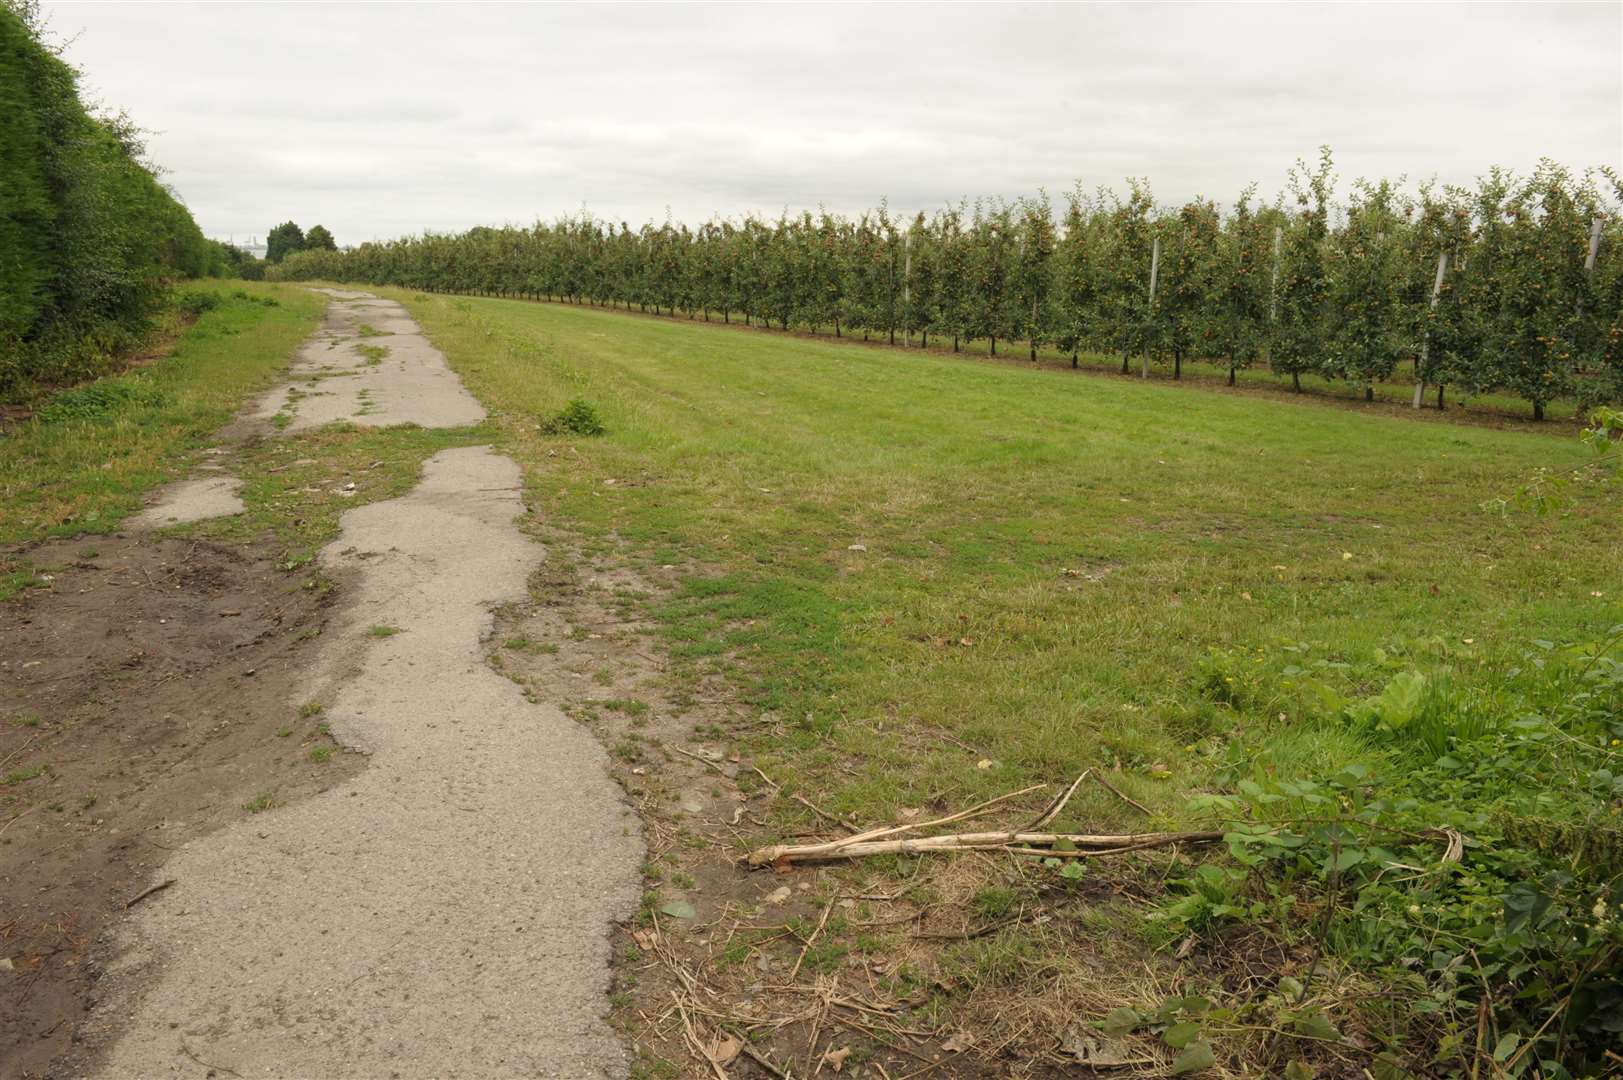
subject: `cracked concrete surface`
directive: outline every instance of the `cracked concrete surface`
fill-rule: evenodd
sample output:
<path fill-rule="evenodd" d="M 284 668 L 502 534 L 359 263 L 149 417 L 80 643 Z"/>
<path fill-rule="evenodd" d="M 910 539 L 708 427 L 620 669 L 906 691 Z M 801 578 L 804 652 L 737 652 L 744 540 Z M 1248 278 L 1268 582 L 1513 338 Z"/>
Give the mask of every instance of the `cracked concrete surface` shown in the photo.
<path fill-rule="evenodd" d="M 479 423 L 487 413 L 463 386 L 400 303 L 342 290 L 320 290 L 333 297 L 321 328 L 298 350 L 291 368 L 289 381 L 262 397 L 249 415 L 256 421 L 273 422 L 279 415 L 290 418 L 281 426 L 291 433 L 342 421 L 376 427 L 413 423 L 426 427 L 456 427 Z M 367 355 L 366 349 L 383 349 L 384 356 Z"/>
<path fill-rule="evenodd" d="M 486 411 L 465 388 L 402 305 L 361 292 L 319 289 L 331 298 L 321 327 L 299 349 L 289 369 L 290 379 L 262 396 L 221 435 L 229 441 L 250 436 L 299 432 L 342 421 L 375 428 L 407 424 L 440 428 L 473 425 L 486 418 Z M 133 529 L 153 529 L 239 513 L 246 509 L 237 494 L 241 483 L 227 476 L 188 479 L 160 489 L 151 505 L 128 520 Z M 382 356 L 365 352 L 367 348 L 384 350 Z M 208 463 L 201 468 L 219 470 L 219 464 Z"/>
<path fill-rule="evenodd" d="M 404 497 L 350 509 L 320 561 L 344 582 L 345 608 L 323 635 L 324 648 L 300 700 L 321 702 L 336 739 L 371 756 L 367 768 L 351 781 L 296 804 L 253 815 L 177 850 L 159 873 L 176 883 L 132 912 L 108 977 L 108 1000 L 90 1025 L 92 1040 L 110 1044 L 101 1071 L 111 1077 L 213 1076 L 223 1069 L 244 1077 L 620 1077 L 628 1070 L 623 1048 L 607 1023 L 611 924 L 636 910 L 643 848 L 637 818 L 610 777 L 605 752 L 592 735 L 552 706 L 531 703 L 483 659 L 496 604 L 525 598 L 527 578 L 544 553 L 518 530 L 520 469 L 486 446 L 445 450 L 428 460 L 420 484 Z M 404 396 L 391 416 L 469 416 L 465 392 L 447 368 L 445 380 L 394 384 Z M 397 627 L 392 637 L 372 636 L 373 626 Z"/>
<path fill-rule="evenodd" d="M 131 519 L 131 526 L 138 528 L 156 528 L 242 513 L 245 507 L 238 493 L 241 481 L 231 476 L 206 476 L 179 482 L 163 489 L 158 500 Z"/>

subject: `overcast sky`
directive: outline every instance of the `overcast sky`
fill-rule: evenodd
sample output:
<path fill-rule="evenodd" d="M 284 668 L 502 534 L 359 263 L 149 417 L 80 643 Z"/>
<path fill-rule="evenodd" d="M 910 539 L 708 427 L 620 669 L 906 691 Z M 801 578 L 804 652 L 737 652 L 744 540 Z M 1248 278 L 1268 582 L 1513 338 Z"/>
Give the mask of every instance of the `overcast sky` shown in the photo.
<path fill-rule="evenodd" d="M 45 8 L 93 94 L 156 132 L 149 149 L 209 235 L 246 239 L 283 220 L 326 224 L 343 244 L 424 231 L 547 219 L 582 209 L 636 223 L 670 213 L 683 220 L 800 208 L 865 209 L 886 195 L 897 210 L 931 208 L 966 195 L 1014 196 L 1149 177 L 1161 202 L 1205 194 L 1227 201 L 1252 179 L 1274 193 L 1294 160 L 1329 142 L 1342 177 L 1405 175 L 1468 182 L 1495 162 L 1525 171 L 1546 155 L 1575 167 L 1620 163 L 1623 152 L 1623 4 L 1052 5 L 538 6 L 465 4 L 47 3 Z"/>

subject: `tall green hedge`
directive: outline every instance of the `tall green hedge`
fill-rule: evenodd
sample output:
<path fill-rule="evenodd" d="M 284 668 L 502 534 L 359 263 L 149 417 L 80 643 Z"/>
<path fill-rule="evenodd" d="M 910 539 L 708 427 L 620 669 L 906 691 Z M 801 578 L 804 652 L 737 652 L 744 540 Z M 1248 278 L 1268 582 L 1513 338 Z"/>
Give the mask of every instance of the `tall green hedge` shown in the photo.
<path fill-rule="evenodd" d="M 174 279 L 213 272 L 219 259 L 218 246 L 204 237 L 187 210 L 142 161 L 137 131 L 123 118 L 104 120 L 90 116 L 79 97 L 78 74 L 43 41 L 31 9 L 10 0 L 0 0 L 0 261 L 0 400 L 33 383 L 69 381 L 98 373 L 110 356 L 129 346 L 144 331 Z"/>

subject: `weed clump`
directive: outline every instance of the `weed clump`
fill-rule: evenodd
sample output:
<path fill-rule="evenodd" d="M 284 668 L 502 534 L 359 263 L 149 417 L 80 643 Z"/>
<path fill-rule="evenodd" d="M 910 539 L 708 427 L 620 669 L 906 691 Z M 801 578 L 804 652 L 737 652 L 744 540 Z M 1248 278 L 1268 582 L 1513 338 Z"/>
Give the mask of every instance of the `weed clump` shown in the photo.
<path fill-rule="evenodd" d="M 581 399 L 574 399 L 556 415 L 541 422 L 538 427 L 542 434 L 551 435 L 571 434 L 585 436 L 596 436 L 605 434 L 607 430 L 594 407 Z"/>
<path fill-rule="evenodd" d="M 222 300 L 218 294 L 210 291 L 193 289 L 180 292 L 175 299 L 175 307 L 183 316 L 194 319 L 200 317 L 203 313 L 217 308 Z"/>
<path fill-rule="evenodd" d="M 119 411 L 126 407 L 157 407 L 165 403 L 165 396 L 160 389 L 141 379 L 122 379 L 101 381 L 65 391 L 57 395 L 36 414 L 41 423 L 50 423 L 93 419 Z"/>

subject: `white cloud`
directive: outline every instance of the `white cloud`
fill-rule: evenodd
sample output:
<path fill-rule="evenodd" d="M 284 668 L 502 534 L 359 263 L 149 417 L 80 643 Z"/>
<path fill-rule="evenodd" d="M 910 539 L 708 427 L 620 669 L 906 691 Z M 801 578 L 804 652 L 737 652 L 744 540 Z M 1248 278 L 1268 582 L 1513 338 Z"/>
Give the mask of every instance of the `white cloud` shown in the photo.
<path fill-rule="evenodd" d="M 930 208 L 966 195 L 1012 196 L 1149 176 L 1160 198 L 1231 197 L 1251 179 L 1277 191 L 1292 160 L 1331 143 L 1342 177 L 1405 175 L 1468 182 L 1494 163 L 1525 170 L 1547 155 L 1579 168 L 1623 159 L 1623 6 L 1615 4 L 1025 5 L 588 6 L 60 3 L 47 9 L 93 93 L 157 131 L 150 149 L 209 234 L 261 235 L 278 220 L 327 224 L 343 242 L 553 216 L 587 207 L 609 219 L 686 218 L 808 207 L 860 210 L 887 196 L 896 209 Z"/>

